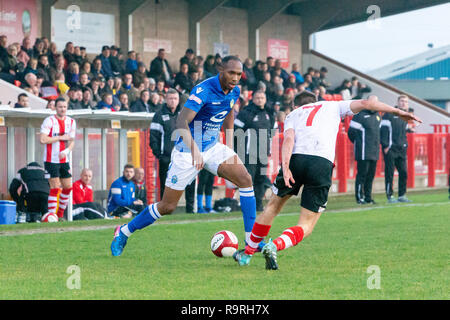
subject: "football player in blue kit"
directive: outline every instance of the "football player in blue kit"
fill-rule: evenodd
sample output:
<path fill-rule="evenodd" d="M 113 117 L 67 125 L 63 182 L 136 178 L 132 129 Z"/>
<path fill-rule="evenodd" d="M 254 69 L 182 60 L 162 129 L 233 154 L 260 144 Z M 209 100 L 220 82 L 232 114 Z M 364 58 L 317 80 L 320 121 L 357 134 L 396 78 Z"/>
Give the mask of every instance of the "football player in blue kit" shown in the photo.
<path fill-rule="evenodd" d="M 230 181 L 239 187 L 241 207 L 247 243 L 256 217 L 256 204 L 251 177 L 236 153 L 228 146 L 219 142 L 220 131 L 223 124 L 228 138 L 234 125 L 233 105 L 239 99 L 240 91 L 237 86 L 241 78 L 243 67 L 239 58 L 235 56 L 228 56 L 223 58 L 219 74 L 204 81 L 194 87 L 182 110 L 178 116 L 176 125 L 177 129 L 173 135 L 177 139 L 172 153 L 163 196 L 161 201 L 150 205 L 127 224 L 116 227 L 113 240 L 111 244 L 111 251 L 113 256 L 121 255 L 129 237 L 137 230 L 142 229 L 152 224 L 163 216 L 172 213 L 175 209 L 185 189 L 197 176 L 200 171 L 204 168 L 212 173 Z"/>

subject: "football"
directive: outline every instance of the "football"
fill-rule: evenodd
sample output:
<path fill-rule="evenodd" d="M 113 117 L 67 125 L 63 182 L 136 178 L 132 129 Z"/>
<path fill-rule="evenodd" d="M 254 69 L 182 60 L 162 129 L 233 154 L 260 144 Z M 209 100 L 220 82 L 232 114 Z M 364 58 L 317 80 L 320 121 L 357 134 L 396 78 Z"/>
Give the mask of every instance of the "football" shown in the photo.
<path fill-rule="evenodd" d="M 48 213 L 44 215 L 43 214 L 41 221 L 44 222 L 48 222 L 52 223 L 54 222 L 58 222 L 58 216 L 56 214 L 52 213 Z"/>
<path fill-rule="evenodd" d="M 211 249 L 214 254 L 218 257 L 231 257 L 238 248 L 238 240 L 236 236 L 232 231 L 223 230 L 214 234 L 211 240 Z"/>

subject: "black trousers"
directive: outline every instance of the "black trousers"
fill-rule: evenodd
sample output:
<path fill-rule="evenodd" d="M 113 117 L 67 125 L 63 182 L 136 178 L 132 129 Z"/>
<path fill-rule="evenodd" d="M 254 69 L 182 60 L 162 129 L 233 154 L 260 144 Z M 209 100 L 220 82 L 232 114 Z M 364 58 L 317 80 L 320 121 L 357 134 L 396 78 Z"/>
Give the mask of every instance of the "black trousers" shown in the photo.
<path fill-rule="evenodd" d="M 268 181 L 270 182 L 267 177 L 267 166 L 260 163 L 255 164 L 246 164 L 245 166 L 247 170 L 252 178 L 252 181 L 255 195 L 257 211 L 262 211 L 263 207 L 262 202 L 266 189 L 268 186 Z"/>
<path fill-rule="evenodd" d="M 197 194 L 202 195 L 208 195 L 208 196 L 212 195 L 213 191 L 214 178 L 215 176 L 207 170 L 203 169 L 204 170 L 201 170 L 198 176 L 198 179 Z"/>
<path fill-rule="evenodd" d="M 170 163 L 170 159 L 159 159 L 159 168 L 160 190 L 160 198 L 162 199 L 164 192 L 165 186 L 165 182 L 167 177 L 167 173 L 169 168 Z M 194 180 L 191 184 L 187 186 L 185 190 L 186 210 L 187 213 L 193 213 L 194 211 L 195 197 L 195 187 L 196 179 L 194 179 Z"/>
<path fill-rule="evenodd" d="M 373 181 L 375 176 L 377 160 L 358 160 L 357 163 L 357 172 L 355 182 L 355 193 L 356 201 L 361 201 L 363 200 L 369 203 L 372 199 L 372 189 Z"/>
<path fill-rule="evenodd" d="M 398 185 L 398 197 L 406 195 L 407 183 L 407 160 L 406 153 L 397 152 L 395 151 L 389 150 L 387 154 L 384 154 L 385 168 L 385 188 L 387 197 L 390 198 L 393 194 L 393 184 L 394 172 L 396 168 L 399 174 Z"/>
<path fill-rule="evenodd" d="M 85 203 L 77 204 L 73 205 L 72 216 L 74 221 L 75 220 L 82 220 L 99 219 L 103 219 L 107 216 L 107 212 L 105 208 L 102 207 L 99 203 L 93 202 L 87 202 Z"/>

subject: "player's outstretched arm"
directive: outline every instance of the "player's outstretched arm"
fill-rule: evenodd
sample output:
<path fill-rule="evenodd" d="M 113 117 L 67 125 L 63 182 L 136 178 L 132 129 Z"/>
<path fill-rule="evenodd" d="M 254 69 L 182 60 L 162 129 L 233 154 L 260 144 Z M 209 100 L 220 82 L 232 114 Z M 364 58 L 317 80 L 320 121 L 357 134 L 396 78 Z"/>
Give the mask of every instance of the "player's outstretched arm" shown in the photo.
<path fill-rule="evenodd" d="M 177 118 L 176 125 L 176 131 L 182 139 L 185 145 L 191 150 L 193 163 L 197 170 L 201 170 L 203 168 L 204 164 L 200 151 L 191 134 L 189 127 L 189 123 L 193 121 L 197 113 L 189 108 L 183 107 L 179 114 Z M 201 135 L 203 133 L 199 130 Z"/>
<path fill-rule="evenodd" d="M 366 100 L 356 100 L 351 102 L 350 108 L 354 114 L 358 113 L 363 110 L 368 110 L 394 114 L 397 115 L 405 121 L 413 120 L 422 123 L 422 120 L 418 117 L 411 113 L 406 112 L 398 108 L 395 108 L 384 103 L 379 101 L 376 96 L 371 96 Z"/>

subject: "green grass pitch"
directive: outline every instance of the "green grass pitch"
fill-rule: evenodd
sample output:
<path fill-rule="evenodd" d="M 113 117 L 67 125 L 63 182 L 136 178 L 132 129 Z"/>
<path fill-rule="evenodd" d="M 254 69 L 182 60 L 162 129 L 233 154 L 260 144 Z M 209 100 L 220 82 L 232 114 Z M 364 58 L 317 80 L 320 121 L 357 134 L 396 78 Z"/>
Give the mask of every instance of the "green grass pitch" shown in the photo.
<path fill-rule="evenodd" d="M 320 219 L 312 235 L 297 246 L 279 253 L 278 258 L 280 269 L 276 271 L 265 270 L 263 256 L 256 254 L 248 267 L 240 267 L 230 258 L 217 258 L 210 251 L 210 239 L 215 232 L 223 229 L 234 231 L 243 246 L 243 225 L 240 213 L 201 215 L 176 214 L 163 218 L 154 225 L 135 233 L 129 240 L 122 257 L 112 257 L 109 250 L 114 228 L 120 221 L 92 221 L 0 226 L 0 299 L 179 299 L 183 300 L 232 299 L 296 299 L 450 299 L 449 253 L 450 225 L 450 203 L 446 189 L 408 194 L 413 203 L 388 205 L 381 195 L 377 196 L 378 204 L 374 206 L 355 206 L 353 196 L 330 196 L 328 210 Z M 293 199 L 276 219 L 268 236 L 276 237 L 286 228 L 297 223 L 299 210 L 298 199 Z"/>

